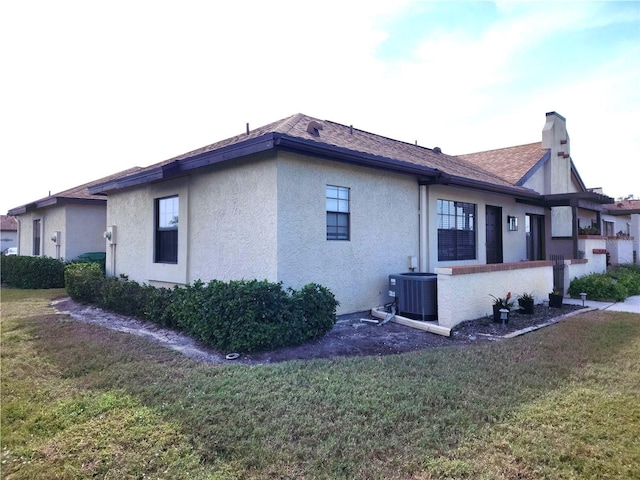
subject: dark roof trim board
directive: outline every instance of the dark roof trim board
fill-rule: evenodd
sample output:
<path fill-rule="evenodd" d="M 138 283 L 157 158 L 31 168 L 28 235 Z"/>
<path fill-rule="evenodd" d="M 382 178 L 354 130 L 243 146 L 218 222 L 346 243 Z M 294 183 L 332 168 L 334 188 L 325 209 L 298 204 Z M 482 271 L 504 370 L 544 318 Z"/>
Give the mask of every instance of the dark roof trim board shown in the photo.
<path fill-rule="evenodd" d="M 611 215 L 614 216 L 624 216 L 634 214 L 640 214 L 640 208 L 636 208 L 638 209 L 619 210 L 613 209 L 608 209 L 606 213 Z"/>
<path fill-rule="evenodd" d="M 8 211 L 8 215 L 21 215 L 37 209 L 57 205 L 65 205 L 69 204 L 84 205 L 105 205 L 107 199 L 95 198 L 97 199 L 78 198 L 56 197 L 47 197 L 41 200 L 20 206 L 12 209 Z"/>
<path fill-rule="evenodd" d="M 137 173 L 90 186 L 88 191 L 92 194 L 107 194 L 113 191 L 169 179 L 206 166 L 222 163 L 254 154 L 276 149 L 309 155 L 356 165 L 409 174 L 418 175 L 420 184 L 443 184 L 478 189 L 485 191 L 530 199 L 539 199 L 540 195 L 523 187 L 498 185 L 448 174 L 438 169 L 332 145 L 285 134 L 272 132 L 260 136 L 186 158 L 180 159 Z"/>
<path fill-rule="evenodd" d="M 523 186 L 537 171 L 541 167 L 550 159 L 550 150 L 547 149 L 546 153 L 542 156 L 530 170 L 515 184 L 519 186 Z"/>
<path fill-rule="evenodd" d="M 587 190 L 588 190 L 585 184 L 579 174 L 572 159 L 570 157 L 570 163 L 571 173 L 572 173 L 579 184 L 582 190 L 586 191 Z"/>
<path fill-rule="evenodd" d="M 106 206 L 106 199 L 102 197 L 91 195 L 88 191 L 88 187 L 94 184 L 103 183 L 109 179 L 120 178 L 142 169 L 139 167 L 133 167 L 118 173 L 105 177 L 99 179 L 89 183 L 74 187 L 70 189 L 57 193 L 9 210 L 9 215 L 20 215 L 38 209 L 52 206 L 73 204 L 78 205 L 97 205 Z"/>
<path fill-rule="evenodd" d="M 137 186 L 169 179 L 199 168 L 224 162 L 253 154 L 259 153 L 273 149 L 274 144 L 273 133 L 264 135 L 227 146 L 211 151 L 202 153 L 183 159 L 178 159 L 171 162 L 130 175 L 94 185 L 89 187 L 89 194 L 104 195 L 113 191 Z"/>

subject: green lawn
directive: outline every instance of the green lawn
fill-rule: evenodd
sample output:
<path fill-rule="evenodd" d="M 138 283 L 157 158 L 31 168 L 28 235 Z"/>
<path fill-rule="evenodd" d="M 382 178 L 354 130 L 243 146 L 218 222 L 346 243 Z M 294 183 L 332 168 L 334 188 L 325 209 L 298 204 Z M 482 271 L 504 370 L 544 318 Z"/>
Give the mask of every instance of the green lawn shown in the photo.
<path fill-rule="evenodd" d="M 22 291 L 2 288 L 1 421 L 2 479 L 139 478 L 189 479 L 282 478 L 344 479 L 523 478 L 640 478 L 640 314 L 595 312 L 579 315 L 558 324 L 512 340 L 474 346 L 435 349 L 395 356 L 295 362 L 251 367 L 239 365 L 219 366 L 202 364 L 139 338 L 84 324 L 54 313 L 48 302 L 65 291 Z"/>

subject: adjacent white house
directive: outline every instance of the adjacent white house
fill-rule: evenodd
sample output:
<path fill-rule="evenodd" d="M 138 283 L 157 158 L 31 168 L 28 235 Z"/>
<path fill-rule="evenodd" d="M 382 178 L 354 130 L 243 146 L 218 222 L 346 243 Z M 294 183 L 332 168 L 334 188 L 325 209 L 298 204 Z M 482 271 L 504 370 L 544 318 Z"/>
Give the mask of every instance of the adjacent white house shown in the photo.
<path fill-rule="evenodd" d="M 607 251 L 609 258 L 609 263 L 614 265 L 619 264 L 638 263 L 638 253 L 640 250 L 640 199 L 617 200 L 613 205 L 609 205 L 603 218 L 602 235 L 606 236 L 607 240 Z"/>
<path fill-rule="evenodd" d="M 11 209 L 8 213 L 16 218 L 18 226 L 17 238 L 18 254 L 29 256 L 44 256 L 64 260 L 73 260 L 84 253 L 105 251 L 104 233 L 106 222 L 106 199 L 102 196 L 93 195 L 88 192 L 89 185 L 103 182 L 111 178 L 132 173 L 139 168 L 135 167 L 111 176 L 100 179 Z"/>
<path fill-rule="evenodd" d="M 5 253 L 8 249 L 13 247 L 17 247 L 17 221 L 15 217 L 7 215 L 0 215 L 0 252 Z"/>
<path fill-rule="evenodd" d="M 361 311 L 389 302 L 389 275 L 410 271 L 437 274 L 438 323 L 447 327 L 490 311 L 489 295 L 534 290 L 539 300 L 555 285 L 550 254 L 563 255 L 579 269 L 572 273 L 604 269 L 603 257 L 595 247 L 579 260 L 578 222 L 582 214 L 599 218 L 604 205 L 614 200 L 585 188 L 571 159 L 565 118 L 554 112 L 547 113 L 540 143 L 464 156 L 451 156 L 440 150 L 397 141 L 348 126 L 299 114 L 162 162 L 87 186 L 91 197 L 107 198 L 105 229 L 108 276 L 124 274 L 135 281 L 161 286 L 181 285 L 198 280 L 265 279 L 296 288 L 313 281 L 332 289 L 340 303 L 338 314 Z"/>

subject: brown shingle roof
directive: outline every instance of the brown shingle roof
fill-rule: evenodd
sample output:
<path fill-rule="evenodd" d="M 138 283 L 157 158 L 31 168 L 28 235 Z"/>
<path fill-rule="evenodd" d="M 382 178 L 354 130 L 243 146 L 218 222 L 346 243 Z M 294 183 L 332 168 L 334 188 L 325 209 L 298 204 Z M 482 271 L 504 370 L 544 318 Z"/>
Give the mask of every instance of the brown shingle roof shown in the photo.
<path fill-rule="evenodd" d="M 5 231 L 17 231 L 17 225 L 18 227 L 17 221 L 14 216 L 4 215 L 0 215 L 0 230 Z"/>
<path fill-rule="evenodd" d="M 549 149 L 543 149 L 541 142 L 530 144 L 462 155 L 458 157 L 483 168 L 489 171 L 514 185 L 520 184 L 523 179 L 530 171 L 545 155 Z"/>
<path fill-rule="evenodd" d="M 607 210 L 609 214 L 616 215 L 636 214 L 640 213 L 640 199 L 632 199 L 628 200 L 619 200 L 612 204 L 607 206 Z"/>
<path fill-rule="evenodd" d="M 30 210 L 37 208 L 41 208 L 64 202 L 70 203 L 77 202 L 93 202 L 104 203 L 106 200 L 104 196 L 90 194 L 88 190 L 90 186 L 130 175 L 140 170 L 142 167 L 133 167 L 126 170 L 93 181 L 40 199 L 25 205 L 19 206 L 8 211 L 9 215 L 18 215 Z"/>
<path fill-rule="evenodd" d="M 388 138 L 334 122 L 321 120 L 299 113 L 239 135 L 203 147 L 152 165 L 136 172 L 136 176 L 151 172 L 174 162 L 190 159 L 269 134 L 278 134 L 322 146 L 326 145 L 394 161 L 404 162 L 417 166 L 438 170 L 452 176 L 504 187 L 513 187 L 514 183 L 479 165 L 462 158 L 445 154 L 435 150 Z M 316 125 L 318 129 L 309 128 L 310 124 Z"/>

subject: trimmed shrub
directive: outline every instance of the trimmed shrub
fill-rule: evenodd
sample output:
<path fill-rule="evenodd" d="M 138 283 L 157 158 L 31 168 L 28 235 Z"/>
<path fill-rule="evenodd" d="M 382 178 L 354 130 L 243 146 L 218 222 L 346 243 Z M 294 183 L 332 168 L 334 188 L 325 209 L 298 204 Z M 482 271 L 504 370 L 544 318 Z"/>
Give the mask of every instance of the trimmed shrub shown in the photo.
<path fill-rule="evenodd" d="M 291 290 L 291 294 L 295 310 L 292 312 L 296 320 L 295 324 L 291 327 L 297 327 L 299 331 L 291 331 L 292 336 L 291 341 L 295 343 L 302 343 L 323 336 L 332 329 L 336 322 L 336 309 L 339 304 L 332 292 L 328 289 L 318 284 L 311 283 L 302 287 L 299 291 Z"/>
<path fill-rule="evenodd" d="M 135 282 L 114 277 L 110 277 L 103 280 L 97 299 L 98 305 L 102 308 L 128 316 L 143 317 L 144 315 L 146 301 L 144 288 Z M 97 262 L 92 264 L 99 265 Z"/>
<path fill-rule="evenodd" d="M 143 285 L 142 288 L 143 317 L 160 325 L 171 328 L 177 328 L 174 318 L 174 303 L 177 302 L 179 292 L 182 288 L 176 287 L 174 289 L 162 288 L 158 288 L 148 285 Z"/>
<path fill-rule="evenodd" d="M 105 280 L 99 264 L 95 263 L 69 263 L 64 270 L 64 275 L 67 293 L 75 300 L 83 302 L 96 303 L 100 294 L 102 286 Z"/>
<path fill-rule="evenodd" d="M 301 325 L 304 321 L 302 309 L 296 308 L 296 302 L 290 294 L 282 288 L 282 284 L 253 280 L 242 280 L 229 282 L 213 281 L 206 284 L 199 281 L 182 289 L 174 290 L 175 298 L 170 307 L 176 325 L 204 343 L 220 350 L 246 352 L 273 349 L 302 343 L 309 338 L 314 338 L 318 332 L 299 334 L 304 330 Z M 335 303 L 333 309 L 333 322 L 325 334 L 335 323 Z"/>
<path fill-rule="evenodd" d="M 618 265 L 610 269 L 607 274 L 621 284 L 627 289 L 629 297 L 630 296 L 640 295 L 640 265 L 635 265 L 630 264 L 626 265 Z"/>
<path fill-rule="evenodd" d="M 171 289 L 142 285 L 124 278 L 103 278 L 98 264 L 69 264 L 65 273 L 68 294 L 79 301 L 95 302 L 104 309 L 130 316 L 142 318 L 164 326 L 178 329 L 214 348 L 224 351 L 251 352 L 298 345 L 326 334 L 335 325 L 338 302 L 329 290 L 317 284 L 308 284 L 298 291 L 291 289 L 284 290 L 281 283 L 271 283 L 267 281 L 247 280 L 224 282 L 215 280 L 205 284 L 200 280 L 188 285 Z"/>
<path fill-rule="evenodd" d="M 65 281 L 64 272 L 65 266 L 62 261 L 48 257 L 36 257 L 16 255 L 6 256 L 2 255 L 0 262 L 0 269 L 2 277 L 2 283 L 8 286 L 24 289 L 38 289 L 61 288 L 65 287 Z"/>
<path fill-rule="evenodd" d="M 571 281 L 568 293 L 573 297 L 579 297 L 581 293 L 586 293 L 588 298 L 594 300 L 604 300 L 623 301 L 628 295 L 627 289 L 619 282 L 607 274 L 594 273 L 581 277 L 577 278 Z"/>
<path fill-rule="evenodd" d="M 623 301 L 629 296 L 640 295 L 640 266 L 636 265 L 619 265 L 610 269 L 604 274 L 591 274 L 572 280 L 568 292 L 572 296 L 578 298 L 582 292 L 587 293 L 587 298 L 594 300 L 604 300 Z"/>

